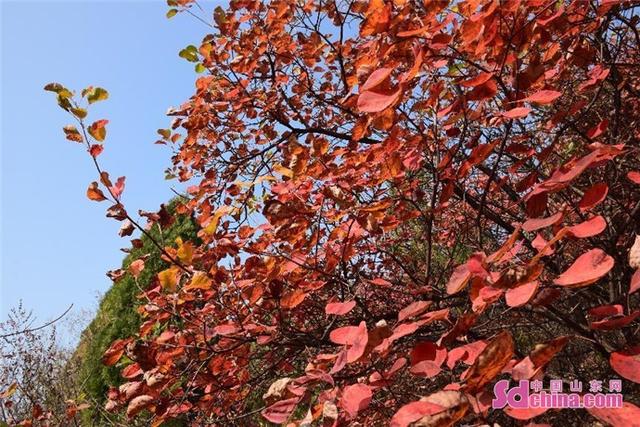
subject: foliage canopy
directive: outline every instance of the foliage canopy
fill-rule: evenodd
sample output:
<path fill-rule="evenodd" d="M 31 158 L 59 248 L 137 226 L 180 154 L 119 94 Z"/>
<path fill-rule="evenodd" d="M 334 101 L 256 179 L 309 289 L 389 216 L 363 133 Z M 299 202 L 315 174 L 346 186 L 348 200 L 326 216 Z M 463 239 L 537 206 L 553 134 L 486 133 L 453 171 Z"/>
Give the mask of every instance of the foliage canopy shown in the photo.
<path fill-rule="evenodd" d="M 170 129 L 160 129 L 161 141 L 175 149 L 168 175 L 191 185 L 178 211 L 195 215 L 200 242 L 156 243 L 170 266 L 144 282 L 143 324 L 134 338 L 114 341 L 102 360 L 111 366 L 126 357 L 134 362 L 122 370 L 127 385 L 109 392 L 107 409 L 151 414 L 155 424 L 183 415 L 195 424 L 253 424 L 260 417 L 273 423 L 294 425 L 386 422 L 393 426 L 496 422 L 533 418 L 562 425 L 577 424 L 592 416 L 615 426 L 637 425 L 640 409 L 631 401 L 624 408 L 583 411 L 498 411 L 488 407 L 491 385 L 499 377 L 518 379 L 559 377 L 584 380 L 622 376 L 628 399 L 638 397 L 638 342 L 640 239 L 634 238 L 640 223 L 638 13 L 632 1 L 475 0 L 466 2 L 393 0 L 269 1 L 235 0 L 213 12 L 213 32 L 179 54 L 201 71 L 193 98 L 169 114 L 175 117 Z M 98 164 L 107 121 L 85 122 L 86 111 L 68 89 L 54 83 L 46 88 L 57 93 L 59 105 L 77 118 L 79 125 L 64 128 L 68 139 L 86 144 L 100 175 L 87 191 L 89 199 L 111 203 L 106 215 L 142 229 L 123 206 L 124 176 L 113 183 Z M 172 0 L 169 15 L 199 10 L 191 0 Z M 91 102 L 106 98 L 106 91 L 91 88 L 80 94 Z M 145 214 L 151 224 L 166 222 L 171 214 Z M 136 260 L 126 275 L 143 271 L 145 260 Z"/>

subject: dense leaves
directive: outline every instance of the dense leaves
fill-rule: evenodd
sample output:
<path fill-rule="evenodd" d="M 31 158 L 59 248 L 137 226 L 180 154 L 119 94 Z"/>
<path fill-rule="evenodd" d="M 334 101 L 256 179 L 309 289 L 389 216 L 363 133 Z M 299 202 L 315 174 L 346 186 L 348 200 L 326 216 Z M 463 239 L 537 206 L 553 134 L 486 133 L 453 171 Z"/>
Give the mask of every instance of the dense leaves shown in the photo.
<path fill-rule="evenodd" d="M 396 426 L 478 424 L 512 418 L 558 419 L 559 425 L 578 425 L 591 416 L 585 411 L 487 411 L 486 396 L 497 376 L 592 379 L 615 377 L 623 356 L 612 357 L 637 342 L 638 292 L 635 270 L 640 264 L 640 243 L 632 247 L 640 222 L 638 94 L 639 86 L 637 11 L 629 1 L 590 2 L 524 1 L 419 2 L 399 0 L 305 2 L 235 0 L 213 12 L 213 32 L 179 53 L 182 58 L 201 65 L 193 98 L 168 113 L 175 118 L 169 129 L 160 129 L 161 142 L 175 149 L 167 176 L 188 184 L 182 211 L 197 218 L 200 241 L 154 242 L 170 266 L 142 283 L 144 324 L 124 349 L 145 386 L 111 391 L 107 409 L 149 413 L 156 425 L 182 415 L 195 425 L 249 423 L 253 416 L 291 425 L 388 422 Z M 107 216 L 143 229 L 122 204 L 124 177 L 113 184 L 98 165 L 99 180 L 90 187 L 92 199 L 109 199 Z M 622 409 L 590 411 L 597 419 L 625 426 L 637 407 L 628 402 Z M 82 108 L 66 88 L 49 85 L 64 110 Z M 195 10 L 191 1 L 170 1 L 171 15 Z M 151 225 L 165 223 L 172 214 L 140 212 Z M 79 142 L 86 143 L 84 119 L 77 115 Z M 636 385 L 625 380 L 627 398 L 638 398 Z M 590 308 L 618 306 L 615 313 Z"/>

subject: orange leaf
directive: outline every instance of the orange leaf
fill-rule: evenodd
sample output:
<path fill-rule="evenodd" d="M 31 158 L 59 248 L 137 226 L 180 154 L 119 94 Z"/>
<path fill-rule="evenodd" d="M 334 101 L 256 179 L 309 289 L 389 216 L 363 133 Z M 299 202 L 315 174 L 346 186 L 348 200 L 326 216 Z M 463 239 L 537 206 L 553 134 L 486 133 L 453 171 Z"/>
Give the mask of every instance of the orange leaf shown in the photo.
<path fill-rule="evenodd" d="M 102 357 L 103 364 L 107 366 L 111 366 L 115 365 L 124 353 L 124 349 L 128 342 L 120 339 L 113 342 L 110 347 L 106 350 Z"/>
<path fill-rule="evenodd" d="M 465 391 L 472 393 L 479 390 L 499 374 L 512 357 L 514 353 L 514 343 L 510 333 L 507 331 L 503 331 L 490 341 L 478 357 L 470 369 L 466 380 Z"/>
<path fill-rule="evenodd" d="M 87 190 L 87 196 L 90 200 L 97 201 L 101 201 L 106 200 L 106 198 L 103 193 L 98 187 L 98 183 L 94 181 L 90 185 Z"/>
<path fill-rule="evenodd" d="M 96 140 L 100 142 L 104 141 L 106 137 L 106 125 L 108 124 L 108 120 L 103 119 L 97 121 L 93 123 L 88 127 L 88 131 L 91 136 Z"/>

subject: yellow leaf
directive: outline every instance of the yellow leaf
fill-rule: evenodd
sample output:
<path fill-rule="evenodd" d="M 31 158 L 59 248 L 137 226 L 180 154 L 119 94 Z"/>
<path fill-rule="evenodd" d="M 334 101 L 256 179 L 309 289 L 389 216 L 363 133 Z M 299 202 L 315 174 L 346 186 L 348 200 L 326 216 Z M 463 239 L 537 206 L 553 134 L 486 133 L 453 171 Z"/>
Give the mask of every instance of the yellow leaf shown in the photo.
<path fill-rule="evenodd" d="M 186 290 L 190 290 L 199 289 L 206 290 L 210 289 L 212 285 L 212 281 L 207 277 L 206 273 L 199 271 L 194 274 L 194 275 L 189 284 L 182 289 Z"/>
<path fill-rule="evenodd" d="M 294 177 L 292 176 L 294 175 L 292 170 L 285 167 L 279 164 L 275 164 L 273 168 L 274 170 L 284 176 L 286 176 L 290 178 Z"/>
<path fill-rule="evenodd" d="M 0 393 L 0 398 L 7 399 L 9 398 L 16 392 L 17 388 L 17 383 L 12 383 L 4 392 Z"/>
<path fill-rule="evenodd" d="M 178 281 L 178 275 L 179 271 L 175 266 L 170 268 L 162 271 L 158 274 L 158 278 L 162 287 L 166 290 L 173 292 L 176 290 Z"/>
<path fill-rule="evenodd" d="M 204 229 L 205 233 L 210 235 L 214 234 L 217 228 L 220 218 L 224 215 L 232 211 L 231 207 L 225 205 L 218 208 L 208 224 Z"/>
<path fill-rule="evenodd" d="M 181 238 L 176 240 L 179 246 L 177 251 L 177 255 L 180 261 L 188 265 L 192 264 L 194 248 L 192 243 L 190 242 L 183 243 Z"/>

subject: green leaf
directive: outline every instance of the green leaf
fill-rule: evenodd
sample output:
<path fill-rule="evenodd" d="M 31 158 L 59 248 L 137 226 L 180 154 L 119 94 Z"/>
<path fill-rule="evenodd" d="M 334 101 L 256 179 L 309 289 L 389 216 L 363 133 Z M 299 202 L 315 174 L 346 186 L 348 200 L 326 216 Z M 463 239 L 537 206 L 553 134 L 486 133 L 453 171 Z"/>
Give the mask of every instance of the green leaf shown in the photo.
<path fill-rule="evenodd" d="M 100 87 L 95 87 L 97 88 L 91 88 L 87 93 L 87 99 L 90 105 L 91 104 L 100 101 L 108 99 L 108 92 L 104 89 Z"/>
<path fill-rule="evenodd" d="M 166 16 L 169 20 L 170 19 L 175 16 L 178 12 L 178 10 L 176 9 L 169 9 L 166 14 Z"/>
<path fill-rule="evenodd" d="M 214 13 L 214 19 L 217 25 L 220 26 L 224 25 L 227 21 L 227 17 L 225 12 L 223 8 L 219 6 L 215 8 Z"/>
<path fill-rule="evenodd" d="M 197 62 L 198 60 L 198 52 L 196 47 L 192 45 L 190 45 L 183 49 L 179 52 L 179 56 L 185 59 L 190 62 Z"/>
<path fill-rule="evenodd" d="M 198 73 L 202 73 L 206 71 L 206 67 L 201 63 L 197 63 L 195 66 L 195 72 Z"/>

